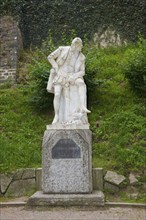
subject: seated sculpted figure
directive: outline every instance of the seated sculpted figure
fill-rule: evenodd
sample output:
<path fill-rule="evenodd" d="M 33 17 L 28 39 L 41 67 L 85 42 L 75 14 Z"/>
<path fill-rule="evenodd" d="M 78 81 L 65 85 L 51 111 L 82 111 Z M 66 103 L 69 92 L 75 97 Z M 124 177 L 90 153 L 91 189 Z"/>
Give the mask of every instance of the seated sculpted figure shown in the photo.
<path fill-rule="evenodd" d="M 71 46 L 62 46 L 57 49 L 48 56 L 48 60 L 52 66 L 47 86 L 47 91 L 54 93 L 54 106 L 55 116 L 53 120 L 52 124 L 59 123 L 69 123 L 88 124 L 87 115 L 90 111 L 86 108 L 86 86 L 83 77 L 85 73 L 85 56 L 81 53 L 82 47 L 82 40 L 77 37 L 72 41 Z"/>

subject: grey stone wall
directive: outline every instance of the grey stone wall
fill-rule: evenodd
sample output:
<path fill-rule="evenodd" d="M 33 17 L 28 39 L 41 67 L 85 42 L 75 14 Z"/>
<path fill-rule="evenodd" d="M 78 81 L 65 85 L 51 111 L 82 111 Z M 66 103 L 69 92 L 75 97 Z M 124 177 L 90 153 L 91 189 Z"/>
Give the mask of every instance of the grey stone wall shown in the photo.
<path fill-rule="evenodd" d="M 29 192 L 36 190 L 41 191 L 42 189 L 42 168 L 28 168 L 24 169 L 19 169 L 14 172 L 6 174 L 2 173 L 0 175 L 0 195 L 11 196 L 15 196 L 17 197 L 25 195 Z M 93 177 L 95 179 L 93 187 L 94 190 L 103 190 L 103 169 L 101 168 L 92 169 L 94 174 Z"/>
<path fill-rule="evenodd" d="M 0 61 L 1 59 L 0 66 L 0 82 L 3 82 L 7 80 L 8 78 L 14 81 L 16 80 L 16 76 L 17 64 L 20 52 L 22 48 L 22 40 L 20 31 L 17 25 L 17 22 L 13 20 L 13 18 L 9 16 L 5 16 L 0 18 L 0 44 L 1 48 L 0 53 Z"/>
<path fill-rule="evenodd" d="M 25 195 L 32 190 L 35 190 L 36 188 L 36 169 L 34 168 L 29 168 L 25 169 L 20 169 L 14 172 L 7 174 L 0 174 L 0 193 L 1 195 L 10 196 L 15 196 L 17 197 Z"/>
<path fill-rule="evenodd" d="M 0 195 L 4 196 L 16 196 L 16 197 L 25 195 L 29 192 L 37 191 L 41 191 L 42 189 L 42 168 L 28 168 L 24 169 L 20 169 L 8 174 L 0 174 Z M 138 175 L 131 173 L 130 174 L 127 178 L 112 171 L 106 171 L 102 169 L 104 168 L 93 168 L 92 171 L 93 186 L 93 190 L 97 191 L 99 190 L 100 191 L 109 192 L 113 194 L 118 192 L 123 189 L 128 191 L 129 195 L 129 198 L 133 198 L 133 196 L 138 196 L 140 189 L 144 191 L 146 190 L 146 183 L 142 182 L 138 179 L 142 178 Z"/>

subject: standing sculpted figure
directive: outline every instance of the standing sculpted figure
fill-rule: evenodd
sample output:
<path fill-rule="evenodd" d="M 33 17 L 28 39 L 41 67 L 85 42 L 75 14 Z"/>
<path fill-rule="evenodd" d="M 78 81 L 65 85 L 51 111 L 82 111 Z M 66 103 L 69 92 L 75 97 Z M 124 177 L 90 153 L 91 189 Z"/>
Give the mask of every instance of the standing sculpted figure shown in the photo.
<path fill-rule="evenodd" d="M 53 120 L 52 124 L 58 123 L 73 124 L 71 123 L 84 124 L 88 124 L 87 113 L 90 113 L 86 106 L 86 86 L 83 77 L 85 73 L 85 56 L 81 52 L 83 46 L 80 38 L 77 37 L 72 41 L 71 46 L 62 46 L 53 52 L 48 56 L 48 60 L 52 66 L 52 69 L 50 70 L 50 74 L 47 86 L 47 91 L 54 93 L 54 106 L 55 116 Z"/>

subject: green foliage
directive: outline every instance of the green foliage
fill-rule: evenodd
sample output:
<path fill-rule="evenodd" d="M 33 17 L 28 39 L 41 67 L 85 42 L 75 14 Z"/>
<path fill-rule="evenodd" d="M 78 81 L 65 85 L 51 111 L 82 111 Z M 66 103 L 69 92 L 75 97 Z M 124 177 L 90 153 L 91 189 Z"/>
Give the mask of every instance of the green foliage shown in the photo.
<path fill-rule="evenodd" d="M 5 89 L 1 90 L 1 94 L 0 98 L 1 104 L 1 129 L 0 162 L 0 171 L 7 171 L 13 170 L 24 167 L 36 167 L 41 165 L 41 141 L 45 127 L 45 126 L 50 120 L 47 115 L 38 114 L 34 111 L 31 108 L 28 101 L 28 98 L 31 92 L 28 86 L 19 88 L 13 88 Z"/>
<path fill-rule="evenodd" d="M 0 89 L 5 89 L 13 87 L 14 83 L 14 81 L 12 79 L 8 78 L 7 80 L 0 84 Z"/>
<path fill-rule="evenodd" d="M 145 148 L 146 144 L 145 138 L 146 128 L 146 110 L 143 99 L 138 98 L 130 89 L 124 77 L 122 66 L 127 62 L 126 56 L 129 50 L 137 50 L 137 45 L 130 45 L 119 47 L 111 47 L 104 49 L 98 49 L 95 44 L 91 49 L 89 53 L 87 53 L 87 70 L 95 73 L 95 78 L 104 82 L 93 94 L 95 97 L 90 108 L 92 113 L 89 117 L 93 134 L 93 167 L 101 166 L 106 169 L 117 170 L 122 173 L 126 174 L 132 170 L 144 169 L 146 150 Z"/>
<path fill-rule="evenodd" d="M 51 111 L 52 107 L 52 100 L 53 96 L 47 92 L 46 87 L 47 89 L 47 84 L 51 66 L 50 66 L 48 61 L 47 58 L 48 54 L 50 54 L 55 48 L 54 43 L 52 39 L 50 32 L 46 41 L 44 41 L 41 48 L 35 48 L 29 55 L 31 61 L 30 62 L 28 65 L 28 71 L 30 83 L 31 90 L 32 92 L 31 93 L 30 102 L 34 108 L 38 111 L 48 110 L 49 108 Z"/>
<path fill-rule="evenodd" d="M 106 191 L 106 200 L 108 201 L 119 202 L 134 203 L 141 203 L 145 204 L 146 202 L 146 196 L 144 192 L 145 191 L 141 192 L 140 188 L 138 191 L 139 193 L 138 192 L 138 197 L 134 199 L 130 194 L 131 194 L 133 193 L 129 190 L 120 190 L 120 191 L 113 194 L 114 193 L 110 194 L 112 193 Z"/>
<path fill-rule="evenodd" d="M 96 136 L 94 145 L 93 146 L 93 153 L 94 157 L 98 157 L 102 159 L 108 160 L 115 161 L 113 165 L 111 162 L 111 168 L 115 169 L 115 168 L 126 174 L 132 167 L 137 170 L 143 167 L 144 170 L 146 151 L 145 147 L 146 145 L 145 135 L 146 131 L 146 107 L 138 105 L 133 105 L 132 108 L 124 111 L 123 110 L 113 114 L 102 122 L 99 129 L 93 129 L 95 136 Z"/>
<path fill-rule="evenodd" d="M 126 62 L 124 62 L 123 67 L 123 71 L 131 86 L 133 90 L 142 95 L 146 96 L 146 40 L 141 38 L 140 40 L 135 47 L 131 48 L 128 49 L 125 55 Z"/>
<path fill-rule="evenodd" d="M 35 109 L 39 111 L 42 110 L 47 109 L 51 109 L 52 107 L 52 97 L 50 94 L 49 96 L 46 89 L 47 87 L 47 83 L 49 75 L 49 67 L 48 63 L 44 60 L 38 61 L 34 58 L 32 64 L 29 65 L 29 70 L 31 74 L 31 83 L 32 95 L 30 99 L 30 101 L 32 105 Z"/>
<path fill-rule="evenodd" d="M 42 39 L 46 38 L 48 30 L 51 29 L 54 37 L 57 41 L 60 39 L 60 34 L 62 30 L 70 37 L 70 30 L 76 29 L 78 36 L 83 37 L 86 32 L 88 38 L 92 38 L 92 37 L 95 32 L 99 33 L 100 32 L 102 33 L 106 28 L 112 25 L 124 39 L 136 40 L 138 32 L 146 36 L 145 19 L 145 0 L 135 0 L 137 1 L 129 0 L 124 0 L 115 1 L 117 0 L 101 1 L 96 1 L 92 0 L 88 1 L 78 0 L 79 1 L 74 0 L 70 1 L 64 0 L 46 1 L 48 0 L 30 0 L 32 1 L 24 0 L 0 0 L 1 15 L 11 15 L 19 20 L 19 25 L 21 29 L 24 41 L 24 46 L 28 47 L 31 45 L 41 45 Z"/>
<path fill-rule="evenodd" d="M 89 80 L 91 78 L 94 83 L 94 85 L 90 84 L 86 84 L 92 89 L 89 95 L 89 100 L 91 100 L 90 105 L 93 106 L 93 111 L 99 104 L 99 102 L 102 102 L 102 98 L 103 96 L 105 100 L 106 98 L 106 102 L 110 102 L 109 96 L 113 96 L 113 94 L 111 94 L 111 91 L 117 93 L 115 94 L 118 98 L 119 94 L 118 93 L 122 91 L 121 89 L 121 85 L 114 90 L 115 85 L 119 84 L 123 84 L 124 79 L 120 66 L 121 61 L 126 48 L 125 46 L 120 47 L 112 46 L 106 49 L 100 48 L 95 44 L 94 44 L 85 50 L 86 60 L 86 74 Z M 103 95 L 102 97 L 102 94 L 106 94 L 105 96 Z M 108 90 L 108 94 L 107 96 L 107 92 Z M 105 107 L 108 108 L 108 106 Z"/>
<path fill-rule="evenodd" d="M 137 44 L 118 47 L 111 47 L 104 49 L 100 49 L 95 45 L 89 45 L 85 41 L 83 51 L 86 57 L 86 74 L 85 79 L 88 84 L 89 90 L 88 92 L 89 108 L 92 112 L 89 116 L 89 121 L 93 135 L 93 167 L 102 167 L 109 170 L 114 170 L 127 175 L 130 171 L 138 170 L 142 173 L 144 172 L 146 149 L 146 141 L 145 137 L 146 129 L 146 114 L 145 99 L 136 95 L 129 87 L 128 83 L 124 76 L 122 66 L 127 63 L 127 54 L 131 51 L 137 50 Z M 52 111 L 47 115 L 40 111 L 38 115 L 37 110 L 46 109 L 52 109 L 52 96 L 46 92 L 46 84 L 48 79 L 50 67 L 46 56 L 59 46 L 54 43 L 49 35 L 48 40 L 43 43 L 42 47 L 30 52 L 27 56 L 29 75 L 25 86 L 20 85 L 16 88 L 3 89 L 1 95 L 2 111 L 2 120 L 1 168 L 2 171 L 15 169 L 21 167 L 35 167 L 40 166 L 41 160 L 41 142 L 46 123 L 50 124 L 52 120 Z M 70 45 L 70 43 L 64 36 L 64 45 Z M 32 101 L 30 107 L 30 96 Z M 34 107 L 32 110 L 32 102 Z"/>

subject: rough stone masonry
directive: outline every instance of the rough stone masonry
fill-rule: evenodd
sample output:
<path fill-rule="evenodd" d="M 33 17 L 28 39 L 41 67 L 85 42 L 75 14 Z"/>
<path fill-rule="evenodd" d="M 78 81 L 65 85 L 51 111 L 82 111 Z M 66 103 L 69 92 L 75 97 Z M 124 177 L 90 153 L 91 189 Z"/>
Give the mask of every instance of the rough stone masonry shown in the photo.
<path fill-rule="evenodd" d="M 0 81 L 1 83 L 4 82 L 9 79 L 13 81 L 17 80 L 16 79 L 16 74 L 18 58 L 20 53 L 20 51 L 22 48 L 22 40 L 21 33 L 17 25 L 17 23 L 12 17 L 8 16 L 5 16 L 0 18 L 0 44 L 1 48 L 0 53 L 0 61 L 1 59 L 0 66 Z"/>

